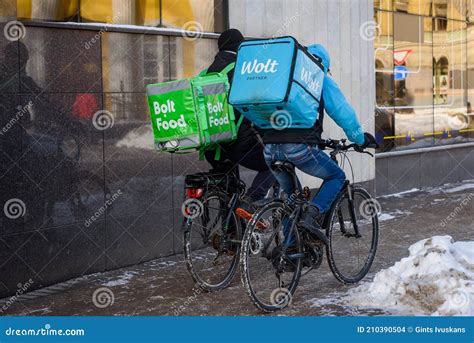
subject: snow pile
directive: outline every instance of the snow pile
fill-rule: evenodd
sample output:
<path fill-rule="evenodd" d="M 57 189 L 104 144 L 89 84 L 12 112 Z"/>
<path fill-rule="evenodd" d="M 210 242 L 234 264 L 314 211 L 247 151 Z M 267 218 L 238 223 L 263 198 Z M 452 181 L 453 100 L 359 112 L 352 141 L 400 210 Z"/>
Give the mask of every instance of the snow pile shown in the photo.
<path fill-rule="evenodd" d="M 374 308 L 383 308 L 398 312 L 420 315 L 474 315 L 474 242 L 454 242 L 450 236 L 436 236 L 418 242 L 409 247 L 409 256 L 401 260 L 391 267 L 378 272 L 371 283 L 364 284 L 352 290 L 345 300 L 356 306 Z"/>

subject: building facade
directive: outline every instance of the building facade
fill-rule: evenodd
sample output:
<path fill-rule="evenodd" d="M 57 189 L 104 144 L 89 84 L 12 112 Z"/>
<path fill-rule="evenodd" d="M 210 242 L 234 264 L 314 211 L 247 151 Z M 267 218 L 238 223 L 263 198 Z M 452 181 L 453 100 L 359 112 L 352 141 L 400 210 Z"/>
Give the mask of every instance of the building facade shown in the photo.
<path fill-rule="evenodd" d="M 181 212 L 184 175 L 209 169 L 195 154 L 179 155 L 157 153 L 153 148 L 151 128 L 145 94 L 146 84 L 193 76 L 210 64 L 217 50 L 218 33 L 229 27 L 239 28 L 247 37 L 271 37 L 294 35 L 303 45 L 317 42 L 326 45 L 332 58 L 331 69 L 332 75 L 356 110 L 364 130 L 374 132 L 381 145 L 375 159 L 365 155 L 351 155 L 355 181 L 381 193 L 468 178 L 473 169 L 470 144 L 472 136 L 470 75 L 474 61 L 470 55 L 470 1 L 438 1 L 219 0 L 0 0 L 1 101 L 0 164 L 0 203 L 5 211 L 0 218 L 0 297 L 15 293 L 18 285 L 32 279 L 37 288 L 81 275 L 114 269 L 182 251 Z M 325 137 L 343 138 L 343 133 L 328 117 L 325 122 Z M 306 185 L 316 188 L 319 181 L 306 175 L 300 175 Z M 243 177 L 248 182 L 254 173 L 244 170 Z M 399 51 L 410 51 L 404 58 Z"/>
<path fill-rule="evenodd" d="M 474 114 L 472 107 L 474 96 L 474 35 L 473 10 L 474 2 L 458 0 L 411 0 L 401 1 L 383 0 L 374 2 L 374 23 L 376 27 L 374 46 L 376 89 L 375 134 L 381 146 L 376 162 L 376 182 L 378 194 L 389 193 L 427 186 L 433 186 L 461 180 L 474 178 L 473 148 L 474 136 Z"/>

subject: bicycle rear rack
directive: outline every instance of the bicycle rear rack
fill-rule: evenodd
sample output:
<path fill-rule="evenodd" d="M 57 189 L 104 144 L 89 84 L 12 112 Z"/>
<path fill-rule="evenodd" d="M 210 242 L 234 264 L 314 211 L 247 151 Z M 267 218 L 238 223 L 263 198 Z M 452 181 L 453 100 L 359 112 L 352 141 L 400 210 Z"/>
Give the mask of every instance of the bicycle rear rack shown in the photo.
<path fill-rule="evenodd" d="M 209 171 L 211 172 L 202 172 L 194 174 L 187 175 L 185 178 L 185 188 L 200 188 L 206 191 L 217 189 L 219 189 L 230 192 L 242 188 L 242 181 L 236 177 L 233 173 L 229 173 L 217 172 Z"/>

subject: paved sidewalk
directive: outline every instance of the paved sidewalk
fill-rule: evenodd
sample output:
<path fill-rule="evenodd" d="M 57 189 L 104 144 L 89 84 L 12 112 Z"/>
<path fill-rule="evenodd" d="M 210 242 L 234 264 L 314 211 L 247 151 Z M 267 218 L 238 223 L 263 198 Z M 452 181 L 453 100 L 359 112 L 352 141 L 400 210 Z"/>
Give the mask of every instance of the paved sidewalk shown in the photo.
<path fill-rule="evenodd" d="M 241 286 L 239 272 L 231 287 L 219 293 L 207 294 L 195 288 L 185 266 L 182 254 L 176 256 L 155 260 L 143 264 L 105 273 L 91 275 L 30 293 L 27 299 L 15 300 L 1 315 L 199 315 L 257 315 L 262 314 L 250 303 Z M 474 240 L 474 181 L 470 181 L 422 191 L 413 191 L 402 194 L 379 198 L 383 211 L 380 220 L 380 238 L 377 256 L 367 280 L 371 279 L 376 272 L 383 268 L 387 268 L 408 254 L 407 248 L 412 244 L 422 239 L 437 235 L 450 235 L 456 240 Z M 332 315 L 385 314 L 380 310 L 370 310 L 358 309 L 347 305 L 340 299 L 347 291 L 349 287 L 340 285 L 332 275 L 324 259 L 322 267 L 303 277 L 290 307 L 276 314 L 283 315 Z M 92 302 L 94 292 L 103 286 L 111 293 L 104 293 L 102 300 L 106 304 L 109 296 L 113 296 L 113 303 L 101 309 Z M 457 213 L 451 219 L 447 219 L 450 213 Z M 460 203 L 464 199 L 469 199 L 464 206 Z"/>

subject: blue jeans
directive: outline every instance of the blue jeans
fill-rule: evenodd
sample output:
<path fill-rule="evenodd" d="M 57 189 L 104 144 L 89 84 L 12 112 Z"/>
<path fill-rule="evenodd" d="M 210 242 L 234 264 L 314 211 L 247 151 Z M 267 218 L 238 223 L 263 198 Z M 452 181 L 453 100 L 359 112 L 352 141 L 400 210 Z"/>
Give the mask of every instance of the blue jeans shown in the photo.
<path fill-rule="evenodd" d="M 343 170 L 325 153 L 316 146 L 309 146 L 306 144 L 266 144 L 264 151 L 264 155 L 266 163 L 270 167 L 273 161 L 288 161 L 295 165 L 295 167 L 307 174 L 324 180 L 318 192 L 312 200 L 312 204 L 316 206 L 322 213 L 326 212 L 331 206 L 336 197 L 342 188 L 346 178 Z M 293 193 L 291 176 L 286 172 L 277 172 L 273 170 L 271 171 L 280 184 L 284 192 L 289 196 Z"/>

